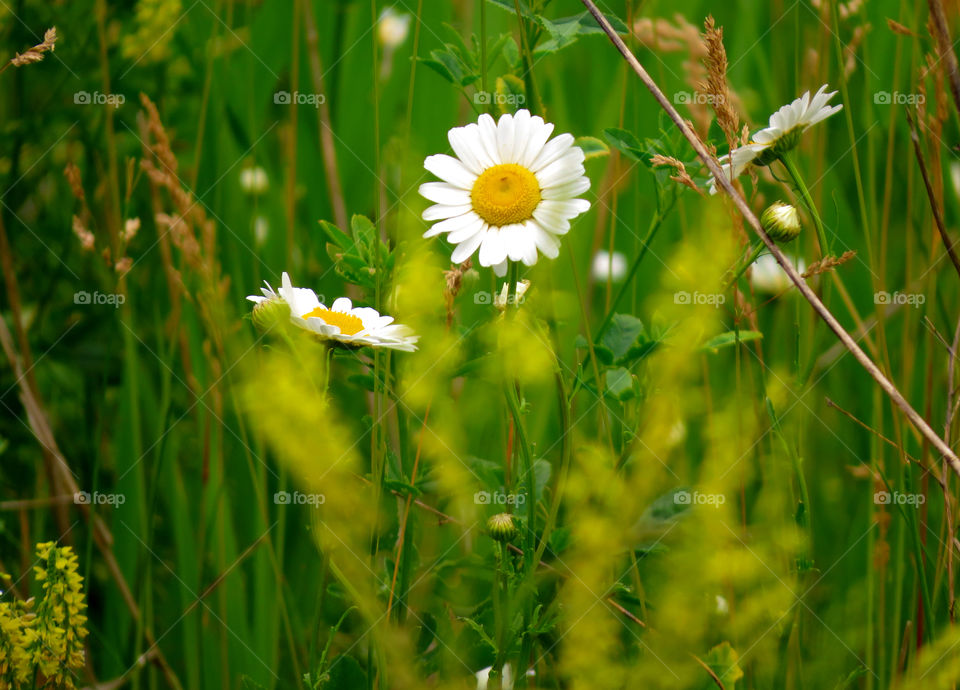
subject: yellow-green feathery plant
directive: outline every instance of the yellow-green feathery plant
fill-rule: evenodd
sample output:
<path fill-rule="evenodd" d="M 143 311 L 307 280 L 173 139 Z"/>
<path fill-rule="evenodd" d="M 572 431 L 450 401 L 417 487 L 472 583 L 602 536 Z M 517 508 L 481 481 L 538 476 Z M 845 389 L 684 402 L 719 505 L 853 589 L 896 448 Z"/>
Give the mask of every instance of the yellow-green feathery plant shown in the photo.
<path fill-rule="evenodd" d="M 77 557 L 70 546 L 58 547 L 53 541 L 37 544 L 36 554 L 40 564 L 34 567 L 34 576 L 41 589 L 38 599 L 30 599 L 24 602 L 0 602 L 0 688 L 20 688 L 36 683 L 38 687 L 50 686 L 61 688 L 75 688 L 75 675 L 84 665 L 84 639 L 87 635 L 86 603 L 82 585 L 83 578 L 77 573 L 78 563 Z"/>

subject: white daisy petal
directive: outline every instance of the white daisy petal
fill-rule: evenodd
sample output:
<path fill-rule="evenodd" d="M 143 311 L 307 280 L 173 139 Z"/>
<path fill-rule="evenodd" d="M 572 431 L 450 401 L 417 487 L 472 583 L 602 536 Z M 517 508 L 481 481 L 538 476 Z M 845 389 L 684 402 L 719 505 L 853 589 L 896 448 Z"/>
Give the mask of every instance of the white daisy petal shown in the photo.
<path fill-rule="evenodd" d="M 470 211 L 469 212 L 440 221 L 433 225 L 424 235 L 425 238 L 432 237 L 444 233 L 451 233 L 456 232 L 477 222 L 483 222 L 474 212 Z"/>
<path fill-rule="evenodd" d="M 422 218 L 427 221 L 441 220 L 461 215 L 469 212 L 473 210 L 473 206 L 469 204 L 454 206 L 450 206 L 439 204 L 426 208 L 422 214 Z"/>
<path fill-rule="evenodd" d="M 475 214 L 467 214 L 471 217 L 469 222 L 456 230 L 450 232 L 447 239 L 451 244 L 458 244 L 472 237 L 478 233 L 483 232 L 485 226 L 485 222 Z"/>
<path fill-rule="evenodd" d="M 480 117 L 477 122 L 479 130 L 481 144 L 493 166 L 504 162 L 500 156 L 497 143 L 497 125 L 490 114 L 483 113 Z"/>
<path fill-rule="evenodd" d="M 546 123 L 538 116 L 531 117 L 530 128 L 530 134 L 522 157 L 518 162 L 525 167 L 530 168 L 532 163 L 540 153 L 553 131 L 554 127 L 553 123 Z"/>
<path fill-rule="evenodd" d="M 584 175 L 585 169 L 582 164 L 583 156 L 582 151 L 578 148 L 574 148 L 581 155 L 568 154 L 558 159 L 537 172 L 536 176 L 542 188 L 548 188 L 572 182 L 577 178 Z"/>
<path fill-rule="evenodd" d="M 527 222 L 533 224 L 533 234 L 537 248 L 547 257 L 554 260 L 559 254 L 560 241 L 554 235 L 548 232 L 538 223 Z"/>
<path fill-rule="evenodd" d="M 352 308 L 352 302 L 349 298 L 345 297 L 341 297 L 336 299 L 331 306 L 331 310 L 333 311 L 350 312 Z"/>
<path fill-rule="evenodd" d="M 419 190 L 420 195 L 433 202 L 440 204 L 454 206 L 468 204 L 470 203 L 470 192 L 445 182 L 430 182 L 420 185 Z"/>
<path fill-rule="evenodd" d="M 499 277 L 503 277 L 506 275 L 508 268 L 508 262 L 505 260 L 500 263 L 494 266 L 493 268 L 495 275 Z"/>
<path fill-rule="evenodd" d="M 484 162 L 477 155 L 477 151 L 481 150 L 479 146 L 479 131 L 476 125 L 469 125 L 465 127 L 452 128 L 448 134 L 448 140 L 456 155 L 473 175 L 478 175 L 490 164 Z"/>
<path fill-rule="evenodd" d="M 590 186 L 590 182 L 588 178 L 584 177 L 580 177 L 571 182 L 542 190 L 542 198 L 548 200 L 556 200 L 565 199 L 576 196 L 587 191 Z"/>
<path fill-rule="evenodd" d="M 573 145 L 574 137 L 567 132 L 556 137 L 545 145 L 535 160 L 529 167 L 533 172 L 537 172 L 548 165 L 561 156 Z"/>
<path fill-rule="evenodd" d="M 470 190 L 477 176 L 472 173 L 457 159 L 444 154 L 435 154 L 424 160 L 424 168 L 443 180 L 463 189 Z"/>
<path fill-rule="evenodd" d="M 486 233 L 482 230 L 456 245 L 451 256 L 451 262 L 455 264 L 459 264 L 463 262 L 472 255 L 480 246 Z"/>
<path fill-rule="evenodd" d="M 509 114 L 505 114 L 500 117 L 497 128 L 498 146 L 498 150 L 501 162 L 506 163 L 514 163 L 516 159 L 514 149 L 515 125 L 513 116 Z"/>
<path fill-rule="evenodd" d="M 506 247 L 501 236 L 502 228 L 492 228 L 484 234 L 482 242 L 480 246 L 479 261 L 480 265 L 486 267 L 499 264 L 507 259 Z"/>

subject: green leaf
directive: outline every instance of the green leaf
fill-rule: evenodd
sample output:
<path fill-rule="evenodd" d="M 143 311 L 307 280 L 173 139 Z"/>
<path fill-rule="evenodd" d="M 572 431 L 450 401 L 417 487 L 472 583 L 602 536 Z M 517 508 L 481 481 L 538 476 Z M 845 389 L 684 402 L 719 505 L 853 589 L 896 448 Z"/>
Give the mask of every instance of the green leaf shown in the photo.
<path fill-rule="evenodd" d="M 576 139 L 574 144 L 583 150 L 585 155 L 585 159 L 588 160 L 609 155 L 609 148 L 606 143 L 599 139 L 594 137 L 584 136 Z"/>
<path fill-rule="evenodd" d="M 552 20 L 539 15 L 535 16 L 534 20 L 542 26 L 550 38 L 536 46 L 534 52 L 536 54 L 542 54 L 553 53 L 572 44 L 581 36 L 595 34 L 604 34 L 603 30 L 589 12 L 585 11 L 579 14 Z M 618 34 L 628 34 L 629 30 L 625 23 L 614 15 L 606 14 L 607 19 Z"/>
<path fill-rule="evenodd" d="M 601 339 L 600 343 L 612 353 L 615 363 L 620 364 L 626 363 L 642 357 L 649 353 L 658 344 L 649 338 L 641 321 L 632 315 L 624 314 L 614 314 L 609 326 Z"/>
<path fill-rule="evenodd" d="M 495 104 L 501 113 L 514 113 L 525 105 L 527 100 L 525 85 L 522 79 L 511 74 L 506 74 L 496 79 L 496 83 Z"/>
<path fill-rule="evenodd" d="M 726 641 L 710 649 L 704 661 L 716 675 L 726 690 L 736 690 L 738 681 L 744 677 L 744 673 L 739 666 L 739 656 L 730 644 Z M 714 681 L 710 679 L 703 684 L 704 688 L 715 687 Z"/>
<path fill-rule="evenodd" d="M 731 346 L 739 342 L 747 342 L 763 338 L 763 333 L 756 331 L 729 331 L 714 337 L 710 339 L 700 347 L 700 350 L 710 352 L 716 353 L 719 349 Z"/>
<path fill-rule="evenodd" d="M 616 128 L 608 128 L 604 130 L 604 136 L 610 144 L 612 146 L 631 159 L 642 162 L 646 162 L 649 157 L 643 144 L 638 140 L 636 136 L 627 130 Z"/>
<path fill-rule="evenodd" d="M 619 367 L 614 369 L 609 370 L 606 375 L 606 394 L 621 402 L 631 399 L 636 395 L 633 386 L 633 376 L 626 368 Z"/>
<path fill-rule="evenodd" d="M 495 642 L 485 630 L 481 624 L 472 618 L 461 617 L 460 620 L 465 622 L 479 635 L 481 640 L 495 653 L 497 652 L 497 646 Z"/>

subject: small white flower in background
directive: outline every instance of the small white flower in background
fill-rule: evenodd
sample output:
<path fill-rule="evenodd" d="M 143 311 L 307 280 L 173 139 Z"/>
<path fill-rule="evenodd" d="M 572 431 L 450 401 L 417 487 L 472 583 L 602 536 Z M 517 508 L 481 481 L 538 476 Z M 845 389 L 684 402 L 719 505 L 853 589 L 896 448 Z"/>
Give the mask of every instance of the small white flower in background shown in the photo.
<path fill-rule="evenodd" d="M 452 263 L 460 264 L 479 250 L 479 265 L 494 268 L 498 276 L 505 276 L 508 259 L 532 266 L 537 262 L 539 252 L 552 259 L 558 256 L 561 236 L 569 232 L 571 219 L 589 210 L 590 202 L 575 197 L 589 190 L 590 182 L 584 175 L 584 152 L 574 144 L 574 136 L 564 133 L 548 141 L 555 126 L 523 109 L 514 115 L 504 114 L 496 123 L 489 114 L 482 114 L 477 123 L 451 129 L 447 137 L 457 157 L 441 154 L 429 156 L 423 166 L 442 180 L 421 185 L 420 194 L 435 204 L 423 212 L 424 221 L 436 222 L 423 236 L 429 238 L 446 232 L 448 241 L 456 246 L 451 257 Z"/>
<path fill-rule="evenodd" d="M 261 215 L 257 215 L 254 219 L 253 224 L 253 233 L 256 247 L 260 248 L 264 246 L 269 236 L 269 224 L 267 218 Z"/>
<path fill-rule="evenodd" d="M 404 43 L 409 33 L 412 15 L 408 13 L 399 12 L 392 7 L 385 7 L 380 14 L 377 26 L 378 41 L 387 49 L 395 49 Z"/>
<path fill-rule="evenodd" d="M 729 605 L 726 599 L 721 595 L 716 595 L 716 612 L 721 615 L 725 615 L 729 613 Z"/>
<path fill-rule="evenodd" d="M 678 419 L 674 425 L 669 429 L 666 440 L 666 445 L 671 448 L 677 446 L 685 440 L 687 435 L 687 428 L 683 420 Z"/>
<path fill-rule="evenodd" d="M 765 254 L 760 256 L 752 266 L 750 279 L 752 287 L 758 292 L 776 295 L 794 287 L 788 276 L 771 254 Z M 807 269 L 804 260 L 786 256 L 801 274 Z"/>
<path fill-rule="evenodd" d="M 312 289 L 293 287 L 288 274 L 283 272 L 281 290 L 275 292 L 269 284 L 261 288 L 262 296 L 247 296 L 248 300 L 257 304 L 281 300 L 289 306 L 290 321 L 298 327 L 311 332 L 325 340 L 330 340 L 354 347 L 366 346 L 399 350 L 411 352 L 416 350 L 416 343 L 419 338 L 409 327 L 393 323 L 393 317 L 382 315 L 371 307 L 353 307 L 350 298 L 342 297 L 334 301 L 330 308 L 325 307 Z"/>
<path fill-rule="evenodd" d="M 956 196 L 960 196 L 960 162 L 955 161 L 950 163 L 949 170 L 952 185 Z"/>
<path fill-rule="evenodd" d="M 240 174 L 240 180 L 241 188 L 247 193 L 253 195 L 259 195 L 266 191 L 269 185 L 269 180 L 266 172 L 260 165 L 243 169 Z"/>
<path fill-rule="evenodd" d="M 502 670 L 501 687 L 502 690 L 512 690 L 513 686 L 512 668 L 510 664 L 505 663 Z M 486 690 L 488 685 L 490 671 L 492 670 L 492 666 L 479 670 L 475 675 L 477 679 L 477 690 Z"/>
<path fill-rule="evenodd" d="M 732 156 L 726 155 L 719 159 L 725 173 L 734 179 L 744 172 L 751 163 L 763 166 L 769 164 L 797 146 L 802 135 L 808 128 L 831 116 L 842 109 L 842 104 L 830 106 L 829 102 L 837 92 L 825 93 L 828 86 L 824 83 L 812 98 L 808 91 L 788 105 L 783 106 L 770 116 L 768 126 L 753 135 L 750 143 L 735 149 Z M 716 182 L 712 178 L 707 182 L 711 195 L 716 193 Z"/>
<path fill-rule="evenodd" d="M 593 258 L 591 270 L 593 279 L 598 282 L 606 282 L 609 280 L 613 282 L 620 282 L 625 276 L 628 268 L 626 257 L 621 252 L 615 251 L 612 254 L 603 249 L 597 251 Z"/>
<path fill-rule="evenodd" d="M 494 298 L 494 305 L 503 312 L 508 307 L 509 290 L 510 285 L 507 281 L 502 287 L 500 292 Z M 530 280 L 520 280 L 517 284 L 515 299 L 518 304 L 523 302 L 524 296 L 530 286 Z"/>

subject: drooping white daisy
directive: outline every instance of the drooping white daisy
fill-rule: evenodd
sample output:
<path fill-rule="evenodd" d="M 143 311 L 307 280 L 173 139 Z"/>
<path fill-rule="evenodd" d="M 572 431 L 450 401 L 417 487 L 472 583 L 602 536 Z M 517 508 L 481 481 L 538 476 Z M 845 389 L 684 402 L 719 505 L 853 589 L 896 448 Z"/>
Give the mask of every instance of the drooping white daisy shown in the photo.
<path fill-rule="evenodd" d="M 750 277 L 751 284 L 757 292 L 775 295 L 785 292 L 795 287 L 787 274 L 771 254 L 762 254 L 752 266 Z M 806 264 L 802 258 L 796 259 L 788 255 L 787 257 L 799 273 L 803 274 L 806 270 Z"/>
<path fill-rule="evenodd" d="M 732 181 L 740 176 L 768 147 L 762 144 L 751 143 L 735 148 L 732 154 L 725 154 L 718 159 L 725 176 Z M 708 181 L 708 191 L 712 195 L 717 193 L 716 180 L 711 176 Z"/>
<path fill-rule="evenodd" d="M 504 114 L 496 123 L 489 114 L 482 114 L 477 123 L 451 129 L 447 137 L 457 157 L 441 154 L 429 156 L 423 166 L 442 180 L 421 185 L 419 193 L 435 204 L 423 212 L 424 221 L 438 221 L 423 235 L 430 238 L 447 232 L 447 239 L 456 246 L 451 257 L 452 263 L 461 263 L 479 250 L 480 266 L 494 266 L 498 275 L 505 275 L 508 259 L 530 266 L 536 263 L 539 252 L 552 259 L 559 254 L 559 237 L 569 232 L 571 219 L 589 210 L 590 202 L 576 197 L 589 189 L 590 181 L 584 174 L 584 155 L 571 134 L 562 134 L 548 141 L 554 126 L 523 109 L 514 115 Z"/>
<path fill-rule="evenodd" d="M 720 158 L 720 163 L 728 177 L 734 179 L 744 172 L 751 163 L 763 166 L 768 165 L 797 146 L 802 135 L 811 126 L 820 122 L 843 109 L 841 104 L 830 106 L 829 102 L 837 92 L 825 93 L 828 86 L 824 83 L 812 98 L 809 90 L 791 103 L 782 107 L 770 116 L 767 127 L 755 133 L 750 143 L 735 149 L 732 156 L 726 155 Z M 711 178 L 708 182 L 710 194 L 716 194 L 715 180 Z"/>
<path fill-rule="evenodd" d="M 828 87 L 825 83 L 811 99 L 809 90 L 788 105 L 782 107 L 770 117 L 768 127 L 756 133 L 751 140 L 772 150 L 770 162 L 797 145 L 802 134 L 810 127 L 840 111 L 842 104 L 829 107 L 828 103 L 837 92 L 824 93 Z"/>
<path fill-rule="evenodd" d="M 247 299 L 259 305 L 266 301 L 281 300 L 289 306 L 290 320 L 293 324 L 322 338 L 355 347 L 365 346 L 386 348 L 411 352 L 416 350 L 416 343 L 419 337 L 413 334 L 409 327 L 393 323 L 393 317 L 381 315 L 377 310 L 367 307 L 354 307 L 350 299 L 345 297 L 337 298 L 328 309 L 311 289 L 293 287 L 288 274 L 283 272 L 281 290 L 276 291 L 267 283 L 265 288 L 261 288 L 262 296 L 248 296 Z"/>

